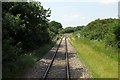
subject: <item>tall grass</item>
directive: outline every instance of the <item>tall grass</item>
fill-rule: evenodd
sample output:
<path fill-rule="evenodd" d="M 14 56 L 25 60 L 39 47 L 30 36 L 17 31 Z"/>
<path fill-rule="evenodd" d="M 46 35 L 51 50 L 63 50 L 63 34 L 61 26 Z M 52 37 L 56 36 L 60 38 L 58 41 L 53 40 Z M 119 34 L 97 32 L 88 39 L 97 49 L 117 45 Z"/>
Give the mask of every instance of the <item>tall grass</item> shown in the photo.
<path fill-rule="evenodd" d="M 118 78 L 118 52 L 115 48 L 109 47 L 104 47 L 104 43 L 96 41 L 92 41 L 82 38 L 77 38 L 73 36 L 71 36 L 70 39 L 71 42 L 74 47 L 76 48 L 78 56 L 79 56 L 80 60 L 82 60 L 82 61 L 88 68 L 91 72 L 94 78 Z"/>

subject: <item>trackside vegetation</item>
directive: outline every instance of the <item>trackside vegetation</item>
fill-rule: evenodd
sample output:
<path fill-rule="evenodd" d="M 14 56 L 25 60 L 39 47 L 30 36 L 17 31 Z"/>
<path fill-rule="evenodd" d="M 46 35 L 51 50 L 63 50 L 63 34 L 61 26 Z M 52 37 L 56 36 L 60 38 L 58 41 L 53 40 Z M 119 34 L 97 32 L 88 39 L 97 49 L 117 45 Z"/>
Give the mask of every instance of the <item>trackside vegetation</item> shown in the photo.
<path fill-rule="evenodd" d="M 59 29 L 63 28 L 62 27 L 61 23 L 60 23 L 56 21 L 51 21 L 47 18 L 51 16 L 51 11 L 48 7 L 48 9 L 46 9 L 42 6 L 40 2 L 3 2 L 2 5 L 2 43 L 3 41 L 2 50 L 2 68 L 3 68 L 2 72 L 3 78 L 15 77 L 19 77 L 22 76 L 27 69 L 33 66 L 33 64 L 37 61 L 51 49 L 51 47 L 53 47 L 55 43 L 55 41 L 53 41 L 58 33 Z M 56 25 L 57 27 L 57 28 L 55 27 Z"/>
<path fill-rule="evenodd" d="M 30 69 L 34 65 L 36 61 L 40 60 L 54 45 L 56 42 L 61 36 L 63 34 L 67 33 L 68 35 L 71 33 L 73 34 L 69 36 L 71 44 L 75 47 L 75 48 L 77 52 L 77 55 L 83 63 L 87 66 L 93 77 L 94 78 L 118 78 L 118 64 L 119 60 L 118 57 L 120 57 L 120 19 L 113 18 L 101 19 L 97 19 L 91 22 L 87 25 L 86 26 L 68 27 L 64 29 L 62 28 L 62 24 L 59 22 L 55 21 L 51 21 L 48 19 L 51 15 L 51 8 L 45 9 L 40 2 L 2 2 L 2 53 L 2 77 L 5 78 L 19 78 L 24 75 L 25 72 Z"/>
<path fill-rule="evenodd" d="M 78 57 L 79 57 L 82 62 L 87 66 L 91 73 L 94 79 L 95 78 L 118 78 L 118 55 L 117 57 L 118 51 L 117 53 L 116 49 L 109 47 L 107 47 L 107 48 L 103 46 L 105 45 L 100 43 L 102 42 L 88 40 L 83 38 L 81 38 L 71 37 L 70 40 L 71 40 L 71 44 L 76 48 Z"/>
<path fill-rule="evenodd" d="M 118 78 L 118 58 L 120 51 L 120 30 L 119 19 L 114 19 L 110 18 L 108 19 L 101 19 L 103 20 L 98 19 L 94 21 L 93 21 L 86 26 L 84 27 L 80 30 L 73 33 L 70 37 L 71 44 L 76 48 L 78 56 L 83 63 L 88 67 L 94 78 Z M 78 34 L 80 35 L 78 38 Z"/>

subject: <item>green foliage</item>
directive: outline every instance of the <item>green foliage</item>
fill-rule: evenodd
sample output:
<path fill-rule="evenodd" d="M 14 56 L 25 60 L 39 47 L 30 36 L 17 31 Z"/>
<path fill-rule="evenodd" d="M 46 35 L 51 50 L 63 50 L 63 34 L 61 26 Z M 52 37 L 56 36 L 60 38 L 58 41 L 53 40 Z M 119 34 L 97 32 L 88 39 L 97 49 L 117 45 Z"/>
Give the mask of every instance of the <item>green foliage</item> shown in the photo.
<path fill-rule="evenodd" d="M 16 2 L 3 2 L 2 5 L 2 29 L 3 35 L 2 33 L 3 45 L 2 49 L 3 53 L 2 55 L 3 67 L 3 77 L 12 77 L 13 74 L 13 76 L 21 70 L 23 70 L 30 66 L 34 63 L 34 60 L 31 58 L 34 56 L 28 56 L 31 54 L 28 52 L 31 52 L 36 49 L 37 49 L 45 44 L 50 42 L 50 35 L 48 30 L 49 26 L 49 20 L 46 18 L 50 16 L 50 9 L 44 9 L 41 3 L 35 2 L 29 2 L 31 3 L 25 2 L 20 2 L 22 3 Z M 46 51 L 48 51 L 47 49 Z"/>
<path fill-rule="evenodd" d="M 107 46 L 117 47 L 117 46 L 120 41 L 119 36 L 118 36 L 120 31 L 118 21 L 120 20 L 118 19 L 114 19 L 111 18 L 107 19 L 101 19 L 103 20 L 98 19 L 94 21 L 93 21 L 86 26 L 82 28 L 80 32 L 82 36 L 87 38 L 91 40 L 96 40 L 101 41 L 102 40 L 106 45 Z"/>
<path fill-rule="evenodd" d="M 61 30 L 60 33 L 64 34 L 65 33 L 71 33 L 75 31 L 75 27 L 66 27 L 66 28 Z"/>
<path fill-rule="evenodd" d="M 43 44 L 40 43 L 43 43 L 48 42 L 49 38 L 49 34 L 47 30 L 48 25 L 48 21 L 47 16 L 49 16 L 49 9 L 47 10 L 46 11 L 40 3 L 34 3 L 36 2 L 30 3 L 24 2 L 26 3 L 3 3 L 3 31 L 9 32 L 9 36 L 4 34 L 3 35 L 3 36 L 7 36 L 13 38 L 14 38 L 16 44 L 20 42 L 23 46 L 24 44 L 23 48 L 26 49 L 30 50 L 36 48 L 35 46 L 39 46 Z M 9 8 L 5 6 L 8 4 L 10 5 Z M 29 49 L 28 47 L 29 45 Z M 32 44 L 34 45 L 31 45 Z"/>
<path fill-rule="evenodd" d="M 55 36 L 56 35 L 54 31 L 53 33 L 50 29 L 48 29 L 49 35 L 50 33 L 50 37 L 52 40 Z"/>
<path fill-rule="evenodd" d="M 62 27 L 62 24 L 58 22 L 54 21 L 51 21 L 49 24 L 49 30 L 54 33 L 57 34 L 59 33 L 59 29 L 63 28 Z"/>
<path fill-rule="evenodd" d="M 120 47 L 120 21 L 119 19 L 118 24 L 116 28 L 114 34 L 115 32 L 117 42 L 119 42 L 117 44 L 119 49 Z"/>
<path fill-rule="evenodd" d="M 84 25 L 80 26 L 75 27 L 75 31 L 81 30 L 84 26 Z"/>
<path fill-rule="evenodd" d="M 78 26 L 76 27 L 67 27 L 63 29 L 60 29 L 60 33 L 62 34 L 67 33 L 73 33 L 73 32 L 81 30 L 84 26 Z"/>
<path fill-rule="evenodd" d="M 120 20 L 119 19 L 115 19 L 110 18 L 106 19 L 98 19 L 89 23 L 87 26 L 85 26 L 79 30 L 74 33 L 71 38 L 71 42 L 74 46 L 76 49 L 78 54 L 84 63 L 88 66 L 89 70 L 91 70 L 93 77 L 98 78 L 103 78 L 107 77 L 110 78 L 114 77 L 118 77 L 118 67 L 114 67 L 115 65 L 118 66 L 118 59 L 120 47 L 120 23 L 119 25 Z M 80 34 L 80 36 L 78 39 L 77 35 Z M 95 65 L 96 64 L 98 65 Z"/>
<path fill-rule="evenodd" d="M 49 21 L 49 26 L 48 31 L 50 35 L 50 37 L 53 41 L 54 40 L 57 38 L 58 40 L 59 36 L 58 33 L 59 35 L 61 28 L 62 30 L 62 24 L 56 21 L 51 21 L 50 23 Z"/>

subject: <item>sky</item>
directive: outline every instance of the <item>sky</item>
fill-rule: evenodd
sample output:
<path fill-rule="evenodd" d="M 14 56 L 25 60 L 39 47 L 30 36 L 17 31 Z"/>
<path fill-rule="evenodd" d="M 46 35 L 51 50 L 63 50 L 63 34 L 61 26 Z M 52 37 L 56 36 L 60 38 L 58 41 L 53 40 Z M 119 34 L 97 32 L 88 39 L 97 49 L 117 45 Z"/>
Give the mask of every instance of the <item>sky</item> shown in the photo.
<path fill-rule="evenodd" d="M 51 10 L 51 17 L 49 18 L 51 21 L 54 20 L 61 23 L 65 29 L 65 27 L 71 27 L 69 26 L 74 27 L 83 25 L 87 25 L 90 22 L 95 20 L 96 19 L 101 18 L 99 19 L 110 18 L 117 18 L 118 16 L 118 1 L 120 0 L 65 0 L 67 1 L 63 0 L 35 0 L 41 2 L 41 3 L 45 9 L 50 8 Z"/>

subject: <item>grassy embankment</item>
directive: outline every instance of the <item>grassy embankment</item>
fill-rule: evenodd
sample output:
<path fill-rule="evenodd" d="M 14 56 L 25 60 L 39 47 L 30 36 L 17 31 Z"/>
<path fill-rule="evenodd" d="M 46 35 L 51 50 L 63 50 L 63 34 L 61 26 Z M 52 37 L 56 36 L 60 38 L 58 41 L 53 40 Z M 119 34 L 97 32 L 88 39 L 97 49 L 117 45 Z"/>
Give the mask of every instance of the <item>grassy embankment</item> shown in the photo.
<path fill-rule="evenodd" d="M 93 77 L 96 78 L 118 78 L 118 51 L 114 48 L 108 47 L 104 47 L 104 43 L 96 41 L 89 40 L 81 38 L 78 38 L 73 35 L 71 37 L 70 35 L 70 40 L 72 45 L 76 48 L 77 52 L 78 55 L 81 61 L 85 64 L 92 74 Z"/>

